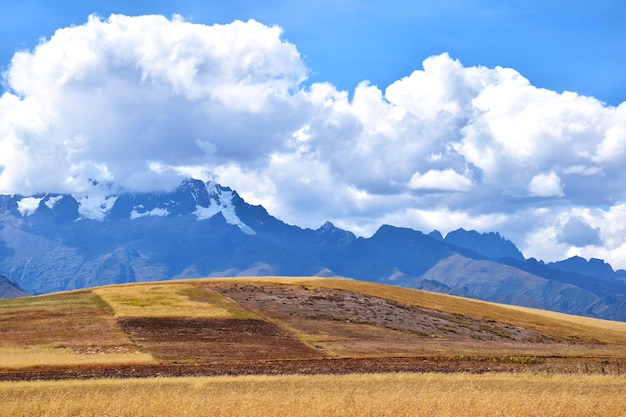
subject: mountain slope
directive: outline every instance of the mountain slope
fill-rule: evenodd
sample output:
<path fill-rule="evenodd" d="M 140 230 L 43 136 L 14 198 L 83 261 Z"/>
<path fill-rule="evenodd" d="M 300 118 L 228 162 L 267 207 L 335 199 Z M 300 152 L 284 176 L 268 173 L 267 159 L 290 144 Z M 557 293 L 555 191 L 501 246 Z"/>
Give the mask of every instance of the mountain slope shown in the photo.
<path fill-rule="evenodd" d="M 582 305 L 588 306 L 598 301 L 599 297 L 592 293 L 574 285 L 552 281 L 529 273 L 516 268 L 489 260 L 478 260 L 466 258 L 457 254 L 443 260 L 421 277 L 420 279 L 439 282 L 451 289 L 450 293 L 454 292 L 461 293 L 460 288 L 464 289 L 468 296 L 474 298 L 488 300 L 500 303 L 516 305 L 558 311 L 572 311 L 578 309 Z"/>
<path fill-rule="evenodd" d="M 105 185 L 94 183 L 91 192 L 85 195 L 41 194 L 33 196 L 0 196 L 0 271 L 24 291 L 37 294 L 110 284 L 214 276 L 268 275 L 301 276 L 343 276 L 500 302 L 545 308 L 563 312 L 626 320 L 620 310 L 621 300 L 610 296 L 626 295 L 626 287 L 617 272 L 609 276 L 588 276 L 576 272 L 572 262 L 548 265 L 534 260 L 526 260 L 512 243 L 496 233 L 479 233 L 460 229 L 444 237 L 436 231 L 427 235 L 415 230 L 384 225 L 370 238 L 359 237 L 328 222 L 315 230 L 289 225 L 273 217 L 262 207 L 247 204 L 235 191 L 217 184 L 190 179 L 184 181 L 174 191 L 155 193 L 116 193 Z"/>
<path fill-rule="evenodd" d="M 29 296 L 30 294 L 19 289 L 16 284 L 11 281 L 6 277 L 0 274 L 0 299 L 7 298 L 16 298 Z"/>

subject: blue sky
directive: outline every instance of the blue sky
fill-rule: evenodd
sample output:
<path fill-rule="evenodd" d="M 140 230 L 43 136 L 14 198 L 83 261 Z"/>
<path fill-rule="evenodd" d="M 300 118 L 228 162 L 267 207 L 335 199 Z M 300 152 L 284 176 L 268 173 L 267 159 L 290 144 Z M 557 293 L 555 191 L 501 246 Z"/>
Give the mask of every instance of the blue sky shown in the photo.
<path fill-rule="evenodd" d="M 346 0 L 309 2 L 281 0 L 251 1 L 146 0 L 142 1 L 90 0 L 7 0 L 0 4 L 0 60 L 5 67 L 16 50 L 33 48 L 41 36 L 50 37 L 57 28 L 83 24 L 91 12 L 106 17 L 114 13 L 131 15 L 162 14 L 168 17 L 178 14 L 195 23 L 212 24 L 253 18 L 267 25 L 279 25 L 285 30 L 284 37 L 297 45 L 311 71 L 310 81 L 329 81 L 338 87 L 350 91 L 362 80 L 368 80 L 382 88 L 413 71 L 428 56 L 445 52 L 467 65 L 501 66 L 514 68 L 537 86 L 559 91 L 567 90 L 595 97 L 614 106 L 626 100 L 626 83 L 622 81 L 626 70 L 626 26 L 623 21 L 626 11 L 626 3 L 614 0 L 528 1 L 475 0 L 407 1 L 403 0 L 365 1 Z"/>
<path fill-rule="evenodd" d="M 185 175 L 214 181 L 237 190 L 248 203 L 261 204 L 282 221 L 316 229 L 327 220 L 366 237 L 384 223 L 444 233 L 460 228 L 500 232 L 529 256 L 550 261 L 575 256 L 603 258 L 616 267 L 626 268 L 626 164 L 626 24 L 626 3 L 615 1 L 454 1 L 241 1 L 61 1 L 21 0 L 0 3 L 0 61 L 4 91 L 0 98 L 0 192 L 27 195 L 39 192 L 91 193 L 89 178 L 110 184 L 113 191 L 173 188 Z"/>

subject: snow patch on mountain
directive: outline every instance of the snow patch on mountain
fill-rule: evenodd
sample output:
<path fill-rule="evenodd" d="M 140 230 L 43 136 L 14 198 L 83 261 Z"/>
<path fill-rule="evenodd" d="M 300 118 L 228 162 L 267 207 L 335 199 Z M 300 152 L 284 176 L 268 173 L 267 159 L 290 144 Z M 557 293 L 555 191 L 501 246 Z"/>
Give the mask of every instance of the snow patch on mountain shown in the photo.
<path fill-rule="evenodd" d="M 137 209 L 139 209 L 143 208 L 143 206 L 139 206 L 134 209 L 133 209 L 130 214 L 130 218 L 131 220 L 147 216 L 151 216 L 164 217 L 170 214 L 170 213 L 167 209 L 163 208 L 154 208 L 153 210 L 142 212 L 138 212 Z"/>
<path fill-rule="evenodd" d="M 204 207 L 196 204 L 196 210 L 193 214 L 197 216 L 197 220 L 205 220 L 211 218 L 222 210 L 219 204 L 210 204 L 209 207 Z"/>
<path fill-rule="evenodd" d="M 33 197 L 26 197 L 21 199 L 21 200 L 17 202 L 18 210 L 22 216 L 29 216 L 35 213 L 43 197 L 39 198 Z"/>
<path fill-rule="evenodd" d="M 113 207 L 119 196 L 108 196 L 95 194 L 93 195 L 71 195 L 79 203 L 78 211 L 81 218 L 94 220 L 103 221 Z"/>
<path fill-rule="evenodd" d="M 211 196 L 208 206 L 196 205 L 196 210 L 193 214 L 197 216 L 198 221 L 211 218 L 220 212 L 228 224 L 235 225 L 243 232 L 251 235 L 256 233 L 253 229 L 241 221 L 236 214 L 235 207 L 232 202 L 234 196 L 232 190 L 225 190 L 210 182 L 205 183 L 207 193 Z M 198 195 L 194 192 L 194 198 L 198 201 Z"/>
<path fill-rule="evenodd" d="M 61 195 L 57 195 L 59 196 L 50 197 L 46 200 L 44 204 L 51 210 L 54 209 L 55 205 L 64 197 Z"/>

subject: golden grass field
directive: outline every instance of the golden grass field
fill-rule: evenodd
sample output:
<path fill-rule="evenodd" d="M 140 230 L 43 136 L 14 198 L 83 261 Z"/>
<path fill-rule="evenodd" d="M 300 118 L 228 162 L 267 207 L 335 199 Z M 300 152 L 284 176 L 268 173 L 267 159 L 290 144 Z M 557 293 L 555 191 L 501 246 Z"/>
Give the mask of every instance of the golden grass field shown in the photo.
<path fill-rule="evenodd" d="M 490 303 L 346 279 L 258 277 L 248 278 L 206 279 L 120 285 L 20 299 L 0 300 L 0 416 L 179 416 L 230 415 L 280 416 L 626 416 L 626 324 Z M 208 375 L 224 373 L 277 373 L 282 375 L 151 377 L 178 369 Z M 111 377 L 110 369 L 120 369 L 132 376 L 137 368 L 143 378 Z M 407 360 L 409 372 L 386 365 L 396 360 Z M 282 374 L 287 369 L 304 369 L 316 375 Z M 56 381 L 70 371 L 79 379 Z M 360 363 L 374 368 L 354 369 Z M 381 373 L 371 373 L 370 369 L 387 369 Z M 439 369 L 453 374 L 432 372 Z"/>
<path fill-rule="evenodd" d="M 100 297 L 114 312 L 116 317 L 176 317 L 199 318 L 242 318 L 250 316 L 246 311 L 233 302 L 215 292 L 204 290 L 193 282 L 174 282 L 170 283 L 104 287 L 93 290 L 93 293 Z"/>
<path fill-rule="evenodd" d="M 194 378 L 163 378 L 115 380 L 17 382 L 0 384 L 0 416 L 260 416 L 305 416 L 309 417 L 354 416 L 388 416 L 392 417 L 413 416 L 445 417 L 452 416 L 485 416 L 618 417 L 626 415 L 626 381 L 625 377 L 510 374 L 471 375 L 467 374 L 363 374 L 365 375 L 265 376 Z"/>

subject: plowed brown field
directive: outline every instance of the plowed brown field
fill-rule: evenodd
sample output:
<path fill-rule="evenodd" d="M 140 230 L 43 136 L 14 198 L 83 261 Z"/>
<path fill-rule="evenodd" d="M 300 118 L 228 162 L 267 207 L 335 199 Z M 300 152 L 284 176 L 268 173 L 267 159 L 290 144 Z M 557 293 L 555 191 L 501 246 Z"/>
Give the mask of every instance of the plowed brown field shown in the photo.
<path fill-rule="evenodd" d="M 134 340 L 139 346 L 151 352 L 159 359 L 170 362 L 180 362 L 211 363 L 221 361 L 239 361 L 243 360 L 260 361 L 282 359 L 304 359 L 321 357 L 320 352 L 302 343 L 294 336 L 272 323 L 263 320 L 253 319 L 145 318 L 119 318 L 118 323 L 120 328 Z"/>

